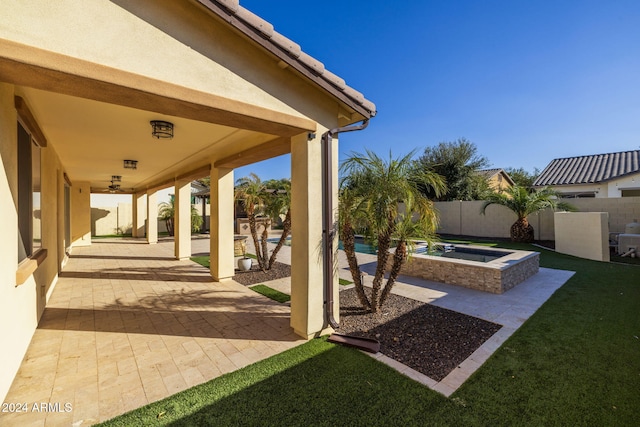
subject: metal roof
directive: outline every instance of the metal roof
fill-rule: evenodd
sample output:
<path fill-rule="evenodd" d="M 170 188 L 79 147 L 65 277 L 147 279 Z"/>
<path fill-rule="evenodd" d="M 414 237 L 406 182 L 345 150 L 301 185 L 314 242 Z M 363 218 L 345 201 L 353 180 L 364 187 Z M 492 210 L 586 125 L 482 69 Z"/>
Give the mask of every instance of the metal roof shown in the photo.
<path fill-rule="evenodd" d="M 274 30 L 273 25 L 239 5 L 239 0 L 196 0 L 201 4 L 283 61 L 286 65 L 290 66 L 308 78 L 367 118 L 376 116 L 376 106 L 361 93 L 346 84 L 344 79 L 325 69 L 324 64 L 301 50 L 299 45 Z"/>
<path fill-rule="evenodd" d="M 602 182 L 617 178 L 634 173 L 640 173 L 640 150 L 601 154 L 566 158 L 554 159 L 542 172 L 535 181 L 533 185 L 538 186 L 584 184 L 589 184 Z"/>

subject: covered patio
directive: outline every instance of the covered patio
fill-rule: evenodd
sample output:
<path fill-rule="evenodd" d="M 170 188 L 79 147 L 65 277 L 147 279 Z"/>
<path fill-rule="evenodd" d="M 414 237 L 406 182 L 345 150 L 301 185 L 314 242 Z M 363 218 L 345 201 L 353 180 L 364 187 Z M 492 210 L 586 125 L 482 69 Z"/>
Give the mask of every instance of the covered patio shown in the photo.
<path fill-rule="evenodd" d="M 29 402 L 29 413 L 2 414 L 1 423 L 9 425 L 86 425 L 105 420 L 268 357 L 304 342 L 290 327 L 290 306 L 270 300 L 233 281 L 214 282 L 207 270 L 192 261 L 174 259 L 172 240 L 161 240 L 157 245 L 148 245 L 143 239 L 103 239 L 74 251 L 62 272 L 5 402 Z M 31 405 L 41 403 L 59 404 L 60 411 L 34 412 Z M 64 412 L 66 403 L 72 409 Z"/>
<path fill-rule="evenodd" d="M 84 349 L 83 340 L 97 339 L 94 354 L 111 346 L 117 354 L 118 379 L 132 361 L 116 352 L 126 341 L 132 356 L 145 339 L 102 341 L 102 334 L 166 335 L 165 347 L 175 366 L 179 365 L 170 349 L 193 345 L 172 340 L 230 339 L 217 329 L 220 324 L 228 335 L 230 322 L 261 327 L 275 321 L 306 340 L 328 331 L 323 277 L 332 273 L 324 264 L 323 247 L 338 246 L 323 229 L 323 206 L 337 205 L 338 133 L 361 123 L 359 130 L 376 114 L 375 105 L 262 19 L 240 6 L 238 1 L 198 0 L 179 2 L 127 2 L 103 0 L 90 3 L 72 0 L 61 5 L 43 1 L 28 5 L 13 1 L 0 5 L 6 23 L 0 29 L 0 218 L 0 254 L 0 346 L 0 398 L 5 396 L 21 368 L 12 390 L 19 390 L 24 367 L 33 365 L 42 381 L 63 381 L 58 371 L 93 369 L 101 372 L 99 363 L 78 355 L 64 356 L 67 346 Z M 290 153 L 291 159 L 293 226 L 297 246 L 292 259 L 291 309 L 265 317 L 241 296 L 245 291 L 234 283 L 233 219 L 235 168 Z M 145 240 L 124 244 L 97 243 L 92 248 L 90 195 L 94 193 L 130 194 L 133 210 L 132 235 Z M 190 181 L 209 176 L 211 184 L 210 271 L 193 272 L 188 260 L 191 255 Z M 158 191 L 171 187 L 175 196 L 174 241 L 166 245 L 157 237 Z M 39 345 L 41 335 L 63 347 L 61 356 Z M 139 375 L 140 386 L 117 385 L 125 390 L 156 392 Z M 184 386 L 178 381 L 164 386 L 171 393 Z M 180 283 L 180 297 L 164 294 Z"/>

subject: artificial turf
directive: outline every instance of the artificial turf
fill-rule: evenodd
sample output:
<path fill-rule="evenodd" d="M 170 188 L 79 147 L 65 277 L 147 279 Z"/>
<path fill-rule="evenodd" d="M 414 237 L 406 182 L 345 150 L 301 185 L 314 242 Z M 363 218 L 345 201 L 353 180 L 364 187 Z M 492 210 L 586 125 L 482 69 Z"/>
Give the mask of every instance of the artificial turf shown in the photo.
<path fill-rule="evenodd" d="M 287 294 L 276 290 L 262 284 L 258 284 L 250 287 L 250 289 L 258 293 L 278 302 L 282 303 L 290 301 L 291 297 Z"/>

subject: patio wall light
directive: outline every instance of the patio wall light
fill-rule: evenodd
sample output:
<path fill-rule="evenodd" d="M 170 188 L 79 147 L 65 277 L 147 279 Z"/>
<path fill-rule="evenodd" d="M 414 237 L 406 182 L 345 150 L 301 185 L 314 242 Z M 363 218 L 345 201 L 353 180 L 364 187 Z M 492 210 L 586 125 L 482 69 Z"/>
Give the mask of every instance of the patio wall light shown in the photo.
<path fill-rule="evenodd" d="M 136 160 L 124 160 L 124 168 L 127 169 L 137 169 L 137 165 L 138 161 Z"/>
<path fill-rule="evenodd" d="M 152 136 L 158 139 L 169 139 L 173 138 L 173 128 L 174 126 L 171 122 L 155 120 L 150 122 L 152 129 Z"/>

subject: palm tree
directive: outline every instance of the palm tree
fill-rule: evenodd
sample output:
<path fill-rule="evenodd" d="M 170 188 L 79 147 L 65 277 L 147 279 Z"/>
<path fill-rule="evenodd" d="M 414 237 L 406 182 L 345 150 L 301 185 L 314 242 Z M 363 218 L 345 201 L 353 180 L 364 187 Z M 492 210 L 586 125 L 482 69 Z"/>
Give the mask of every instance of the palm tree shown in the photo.
<path fill-rule="evenodd" d="M 361 272 L 358 263 L 355 250 L 355 240 L 356 230 L 364 230 L 367 216 L 366 205 L 366 199 L 358 194 L 356 190 L 346 187 L 342 187 L 339 192 L 339 203 L 338 208 L 339 220 L 338 225 L 339 233 L 347 259 L 357 295 L 362 305 L 366 309 L 370 309 L 371 305 L 364 291 Z"/>
<path fill-rule="evenodd" d="M 175 199 L 172 195 L 169 202 L 163 202 L 159 204 L 158 213 L 159 218 L 165 221 L 167 231 L 170 236 L 174 236 Z M 191 231 L 195 232 L 199 231 L 202 224 L 202 218 L 196 209 L 191 205 Z"/>
<path fill-rule="evenodd" d="M 390 155 L 387 161 L 368 150 L 365 155 L 355 153 L 342 164 L 341 169 L 345 175 L 341 183 L 341 188 L 350 192 L 349 197 L 353 197 L 352 203 L 364 204 L 361 214 L 354 212 L 358 217 L 351 218 L 343 217 L 341 231 L 347 240 L 351 239 L 347 224 L 356 220 L 361 222 L 366 221 L 366 232 L 372 240 L 377 241 L 377 264 L 369 306 L 373 312 L 377 312 L 391 290 L 397 276 L 389 279 L 382 293 L 384 300 L 380 294 L 392 240 L 396 239 L 396 250 L 400 251 L 392 269 L 399 271 L 401 264 L 406 258 L 406 246 L 409 238 L 426 238 L 435 232 L 435 212 L 433 206 L 420 192 L 419 186 L 426 186 L 432 188 L 436 194 L 441 194 L 446 188 L 441 176 L 432 172 L 417 168 L 412 160 L 415 151 L 396 159 Z M 413 230 L 420 234 L 409 236 L 407 222 L 416 221 L 423 224 Z M 349 252 L 346 257 L 355 257 L 354 248 L 345 246 L 345 252 Z M 354 269 L 349 266 L 355 283 L 360 269 Z M 399 212 L 399 207 L 404 201 L 405 213 Z M 342 207 L 343 215 L 347 207 Z"/>
<path fill-rule="evenodd" d="M 544 210 L 548 208 L 570 211 L 576 211 L 573 206 L 565 202 L 560 202 L 556 191 L 546 187 L 539 190 L 530 192 L 528 188 L 523 186 L 515 185 L 500 193 L 492 193 L 485 201 L 481 209 L 481 213 L 485 214 L 487 207 L 494 204 L 504 206 L 511 210 L 517 215 L 517 219 L 510 229 L 510 236 L 512 241 L 529 243 L 534 241 L 534 229 L 529 223 L 527 217 L 532 213 Z"/>
<path fill-rule="evenodd" d="M 276 259 L 278 253 L 284 244 L 291 231 L 291 181 L 285 178 L 278 180 L 272 180 L 267 183 L 269 188 L 270 195 L 266 199 L 265 214 L 273 221 L 284 216 L 282 223 L 283 230 L 278 242 L 269 259 L 267 269 L 271 269 Z M 263 237 L 263 244 L 266 248 L 266 237 Z"/>
<path fill-rule="evenodd" d="M 249 219 L 249 225 L 256 253 L 259 268 L 264 272 L 271 269 L 276 259 L 277 255 L 291 231 L 291 184 L 289 179 L 262 181 L 257 175 L 253 173 L 249 176 L 238 179 L 235 191 L 235 198 L 243 203 L 246 212 Z M 270 257 L 268 251 L 268 235 L 272 222 L 284 215 L 282 234 Z M 258 236 L 256 219 L 261 216 L 264 220 L 264 227 L 260 236 Z"/>
<path fill-rule="evenodd" d="M 436 211 L 431 201 L 423 197 L 420 197 L 413 200 L 405 200 L 404 205 L 404 212 L 398 214 L 396 221 L 396 229 L 394 233 L 394 239 L 396 242 L 396 246 L 393 257 L 393 261 L 387 282 L 381 296 L 379 305 L 382 306 L 386 300 L 400 272 L 401 268 L 415 248 L 415 239 L 426 241 L 429 246 L 434 242 L 436 237 L 435 232 L 437 228 L 438 219 Z"/>
<path fill-rule="evenodd" d="M 249 221 L 250 230 L 256 252 L 256 256 L 259 267 L 262 271 L 266 271 L 266 265 L 265 258 L 261 252 L 258 237 L 256 222 L 256 217 L 263 212 L 265 204 L 265 187 L 261 180 L 255 173 L 251 173 L 248 177 L 239 178 L 236 182 L 235 193 L 235 199 L 240 201 L 243 205 L 248 217 Z"/>

